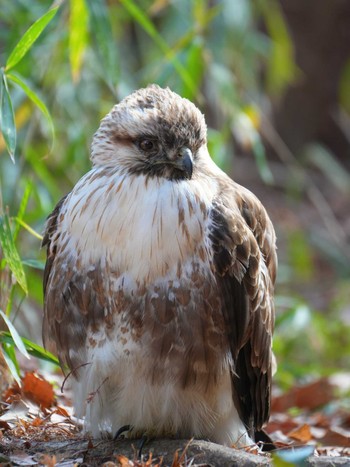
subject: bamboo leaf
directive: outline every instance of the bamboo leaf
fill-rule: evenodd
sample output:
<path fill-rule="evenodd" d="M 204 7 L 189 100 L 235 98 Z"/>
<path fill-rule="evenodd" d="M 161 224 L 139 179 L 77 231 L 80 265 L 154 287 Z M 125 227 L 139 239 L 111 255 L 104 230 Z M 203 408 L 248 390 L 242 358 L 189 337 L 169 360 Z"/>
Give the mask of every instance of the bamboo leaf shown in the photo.
<path fill-rule="evenodd" d="M 86 7 L 85 0 L 71 0 L 70 5 L 69 39 L 69 54 L 73 81 L 77 81 L 79 79 L 81 67 L 85 50 L 87 43 L 88 33 L 87 35 L 88 17 L 88 12 Z"/>
<path fill-rule="evenodd" d="M 0 308 L 0 315 L 3 319 L 5 322 L 6 326 L 7 326 L 15 344 L 18 349 L 25 357 L 29 359 L 30 358 L 28 353 L 23 343 L 21 338 L 18 333 L 16 329 L 13 325 L 10 320 L 2 310 Z"/>
<path fill-rule="evenodd" d="M 0 126 L 7 149 L 13 162 L 15 163 L 14 155 L 16 146 L 16 131 L 14 115 L 11 98 L 9 93 L 5 74 L 2 69 L 0 71 Z"/>
<path fill-rule="evenodd" d="M 103 67 L 103 69 L 106 75 L 108 84 L 113 87 L 116 84 L 119 72 L 118 71 L 116 48 L 111 46 L 113 43 L 113 37 L 110 16 L 105 0 L 101 0 L 97 2 L 94 0 L 87 0 L 91 25 L 91 30 L 94 36 L 96 44 L 97 52 L 100 57 Z"/>
<path fill-rule="evenodd" d="M 6 316 L 10 316 L 11 311 L 13 308 L 14 291 L 15 289 L 13 284 L 11 284 L 10 287 L 10 292 L 7 298 L 7 303 L 5 312 Z"/>
<path fill-rule="evenodd" d="M 341 164 L 337 159 L 326 147 L 319 144 L 314 143 L 306 146 L 304 153 L 305 160 L 312 164 L 324 173 L 324 174 L 335 187 L 346 195 L 349 195 L 350 191 L 350 177 L 349 172 L 345 170 Z"/>
<path fill-rule="evenodd" d="M 339 85 L 339 100 L 341 104 L 342 108 L 344 108 L 349 114 L 350 112 L 350 89 L 349 85 L 350 79 L 350 59 L 348 59 L 345 65 L 342 69 Z"/>
<path fill-rule="evenodd" d="M 26 149 L 26 159 L 30 164 L 33 171 L 44 184 L 54 200 L 62 196 L 60 184 L 61 182 L 60 178 L 49 169 L 48 165 L 43 163 L 38 157 L 34 147 L 28 146 Z"/>
<path fill-rule="evenodd" d="M 58 6 L 51 9 L 42 16 L 29 27 L 15 47 L 12 51 L 8 59 L 5 68 L 6 72 L 7 71 L 13 68 L 25 55 L 31 47 L 41 34 L 45 28 L 50 22 L 56 14 L 59 7 Z"/>
<path fill-rule="evenodd" d="M 199 88 L 200 88 L 204 74 L 203 48 L 202 40 L 193 40 L 190 45 L 188 49 L 186 60 L 186 68 L 193 80 L 196 84 L 196 90 L 194 94 L 187 88 L 182 90 L 181 95 L 191 100 L 195 99 Z"/>
<path fill-rule="evenodd" d="M 29 200 L 30 194 L 32 187 L 32 183 L 28 181 L 27 181 L 23 196 L 22 197 L 21 201 L 16 220 L 16 223 L 15 228 L 13 234 L 13 238 L 14 242 L 16 241 L 20 228 L 25 212 Z"/>
<path fill-rule="evenodd" d="M 262 180 L 268 185 L 273 183 L 274 179 L 266 157 L 265 149 L 262 143 L 259 135 L 258 134 L 252 145 L 253 152 L 257 166 L 258 170 Z"/>
<path fill-rule="evenodd" d="M 19 372 L 19 367 L 13 345 L 5 344 L 4 343 L 2 347 L 3 349 L 3 355 L 6 363 L 10 370 L 11 374 L 19 386 L 21 386 L 21 381 L 19 376 L 20 370 Z"/>
<path fill-rule="evenodd" d="M 0 216 L 0 243 L 2 247 L 4 257 L 12 273 L 20 286 L 25 293 L 28 294 L 28 290 L 26 278 L 25 274 L 20 257 L 16 248 L 12 234 L 9 221 L 7 214 Z"/>
<path fill-rule="evenodd" d="M 26 338 L 21 337 L 21 339 L 29 355 L 48 361 L 57 365 L 59 365 L 59 361 L 56 356 L 49 352 L 39 345 Z M 0 332 L 0 343 L 5 344 L 14 345 L 14 341 L 13 338 L 9 332 Z"/>
<path fill-rule="evenodd" d="M 271 45 L 271 52 L 269 60 L 269 65 L 267 69 L 267 83 L 270 93 L 276 95 L 281 94 L 287 85 L 292 82 L 297 77 L 298 73 L 293 56 L 294 52 L 293 45 L 279 2 L 274 0 L 270 2 L 258 2 L 263 14 L 269 34 L 272 40 Z"/>
<path fill-rule="evenodd" d="M 16 74 L 8 73 L 7 78 L 21 87 L 31 101 L 38 107 L 45 117 L 49 125 L 52 137 L 54 141 L 54 127 L 52 119 L 50 114 L 46 106 L 36 93 L 31 89 L 27 83 L 23 78 Z"/>
<path fill-rule="evenodd" d="M 18 225 L 22 226 L 23 227 L 30 233 L 39 240 L 42 241 L 43 238 L 42 235 L 41 235 L 28 225 L 28 224 L 18 217 L 15 218 L 15 219 Z"/>
<path fill-rule="evenodd" d="M 191 76 L 186 69 L 181 63 L 172 50 L 161 36 L 152 22 L 142 10 L 131 0 L 120 0 L 122 4 L 126 9 L 132 17 L 148 34 L 163 52 L 167 59 L 171 62 L 178 74 L 194 95 L 196 93 L 196 86 Z"/>
<path fill-rule="evenodd" d="M 43 261 L 32 259 L 22 260 L 22 264 L 30 267 L 36 269 L 43 271 L 45 268 L 45 262 Z"/>

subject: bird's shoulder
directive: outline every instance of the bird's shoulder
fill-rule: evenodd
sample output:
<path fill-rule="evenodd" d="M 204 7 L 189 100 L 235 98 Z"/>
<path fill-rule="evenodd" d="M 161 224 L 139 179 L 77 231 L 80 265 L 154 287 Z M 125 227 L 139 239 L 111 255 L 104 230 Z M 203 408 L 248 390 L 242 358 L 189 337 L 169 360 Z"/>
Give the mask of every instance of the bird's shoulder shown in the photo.
<path fill-rule="evenodd" d="M 248 189 L 235 182 L 224 173 L 219 174 L 216 193 L 212 200 L 211 215 L 210 236 L 216 255 L 218 270 L 221 275 L 225 274 L 230 266 L 234 264 L 241 269 L 241 273 L 237 270 L 237 279 L 241 280 L 248 269 L 252 274 L 262 261 L 267 267 L 271 282 L 275 282 L 277 264 L 275 231 L 271 220 L 261 201 Z"/>

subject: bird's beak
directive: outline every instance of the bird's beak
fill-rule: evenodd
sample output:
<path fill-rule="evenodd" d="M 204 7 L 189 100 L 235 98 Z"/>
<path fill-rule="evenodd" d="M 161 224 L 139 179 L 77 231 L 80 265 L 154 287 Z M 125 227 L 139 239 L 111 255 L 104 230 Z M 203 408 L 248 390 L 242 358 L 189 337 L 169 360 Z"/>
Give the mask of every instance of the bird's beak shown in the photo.
<path fill-rule="evenodd" d="M 183 148 L 180 148 L 177 154 L 177 159 L 175 163 L 176 167 L 180 170 L 182 170 L 185 174 L 187 179 L 191 179 L 192 178 L 193 168 L 193 158 L 192 153 L 190 149 L 186 147 L 181 147 Z"/>

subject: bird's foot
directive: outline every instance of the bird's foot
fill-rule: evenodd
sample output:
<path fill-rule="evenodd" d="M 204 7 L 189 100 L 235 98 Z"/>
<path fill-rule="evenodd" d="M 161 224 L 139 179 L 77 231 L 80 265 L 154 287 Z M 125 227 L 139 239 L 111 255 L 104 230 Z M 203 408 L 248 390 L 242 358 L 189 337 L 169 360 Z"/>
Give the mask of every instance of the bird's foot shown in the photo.
<path fill-rule="evenodd" d="M 117 430 L 117 431 L 114 437 L 114 440 L 120 439 L 122 434 L 131 430 L 132 430 L 133 427 L 130 425 L 125 425 L 121 427 Z"/>
<path fill-rule="evenodd" d="M 145 433 L 144 433 L 138 441 L 137 446 L 138 458 L 141 458 L 142 452 L 143 449 L 145 445 L 153 439 L 154 438 L 150 436 Z M 118 429 L 113 439 L 115 440 L 122 439 L 126 436 L 122 434 L 133 430 L 133 426 L 131 425 L 124 425 Z"/>
<path fill-rule="evenodd" d="M 153 439 L 154 438 L 150 437 L 146 434 L 144 434 L 140 439 L 137 446 L 138 450 L 138 458 L 140 459 L 142 455 L 142 451 L 145 445 Z"/>

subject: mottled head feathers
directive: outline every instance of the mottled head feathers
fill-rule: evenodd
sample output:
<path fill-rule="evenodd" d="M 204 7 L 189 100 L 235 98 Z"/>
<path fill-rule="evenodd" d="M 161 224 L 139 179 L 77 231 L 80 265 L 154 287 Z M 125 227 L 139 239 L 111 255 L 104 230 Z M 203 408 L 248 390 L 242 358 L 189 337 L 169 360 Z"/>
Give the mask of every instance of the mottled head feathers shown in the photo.
<path fill-rule="evenodd" d="M 168 88 L 164 89 L 156 85 L 151 85 L 146 88 L 140 89 L 123 99 L 119 104 L 115 105 L 108 115 L 101 122 L 100 127 L 94 136 L 92 147 L 91 159 L 94 165 L 124 165 L 130 169 L 135 168 L 136 171 L 146 167 L 142 166 L 143 158 L 138 149 L 138 144 L 143 140 L 148 139 L 154 142 L 158 152 L 149 165 L 151 165 L 162 157 L 172 158 L 172 154 L 181 148 L 186 147 L 190 149 L 194 157 L 200 148 L 206 144 L 206 125 L 203 115 L 193 103 L 173 92 Z"/>

